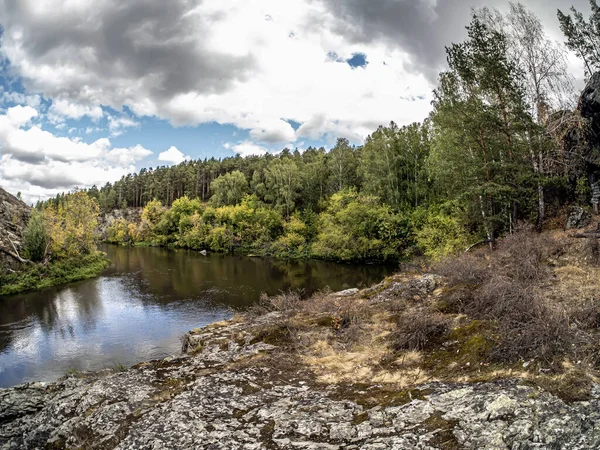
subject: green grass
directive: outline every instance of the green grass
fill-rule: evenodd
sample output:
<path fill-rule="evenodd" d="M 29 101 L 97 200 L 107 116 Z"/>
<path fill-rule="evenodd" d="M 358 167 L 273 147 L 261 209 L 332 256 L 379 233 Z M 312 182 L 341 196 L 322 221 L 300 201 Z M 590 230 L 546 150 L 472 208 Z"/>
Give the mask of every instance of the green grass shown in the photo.
<path fill-rule="evenodd" d="M 108 260 L 103 252 L 95 252 L 95 253 L 83 256 L 79 258 L 55 260 L 45 265 L 39 264 L 23 266 L 21 270 L 15 273 L 0 273 L 0 295 L 7 295 L 54 286 L 90 278 L 97 276 L 110 265 L 110 261 Z"/>

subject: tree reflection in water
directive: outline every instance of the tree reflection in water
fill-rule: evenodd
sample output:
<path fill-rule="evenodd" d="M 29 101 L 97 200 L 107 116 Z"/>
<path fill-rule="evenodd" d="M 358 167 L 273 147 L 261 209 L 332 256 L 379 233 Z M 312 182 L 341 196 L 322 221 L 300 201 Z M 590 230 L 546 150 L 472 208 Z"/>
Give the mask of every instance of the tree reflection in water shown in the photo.
<path fill-rule="evenodd" d="M 233 309 L 244 308 L 256 301 L 263 292 L 271 295 L 290 289 L 301 289 L 306 296 L 327 286 L 334 290 L 376 283 L 395 269 L 389 266 L 342 265 L 321 261 L 307 261 L 293 262 L 221 255 L 204 256 L 192 251 L 155 248 L 130 248 L 107 246 L 103 249 L 114 264 L 101 277 L 76 283 L 63 287 L 0 298 L 0 387 L 36 380 L 54 380 L 70 370 L 95 370 L 116 364 L 130 365 L 140 361 L 164 357 L 178 352 L 180 335 L 190 329 L 230 317 Z"/>

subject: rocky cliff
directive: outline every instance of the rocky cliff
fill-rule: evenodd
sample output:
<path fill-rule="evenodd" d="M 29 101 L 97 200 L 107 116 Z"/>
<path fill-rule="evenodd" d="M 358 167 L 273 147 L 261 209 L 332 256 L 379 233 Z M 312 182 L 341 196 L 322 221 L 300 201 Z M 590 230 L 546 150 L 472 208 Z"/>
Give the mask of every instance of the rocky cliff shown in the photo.
<path fill-rule="evenodd" d="M 31 208 L 23 202 L 0 187 L 0 270 L 13 269 L 19 263 L 11 254 L 21 251 L 22 241 L 22 234 L 29 217 Z"/>

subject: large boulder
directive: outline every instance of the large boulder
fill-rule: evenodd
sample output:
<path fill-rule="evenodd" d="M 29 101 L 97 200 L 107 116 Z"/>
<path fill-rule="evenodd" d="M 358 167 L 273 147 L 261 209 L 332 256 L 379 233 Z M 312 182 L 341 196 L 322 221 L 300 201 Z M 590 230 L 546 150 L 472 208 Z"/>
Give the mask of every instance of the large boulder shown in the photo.
<path fill-rule="evenodd" d="M 584 228 L 592 223 L 592 216 L 583 208 L 575 206 L 569 209 L 569 214 L 565 228 L 568 230 L 571 229 L 577 229 Z"/>
<path fill-rule="evenodd" d="M 24 230 L 30 215 L 31 208 L 23 202 L 5 190 L 0 187 L 0 270 L 5 270 L 7 267 L 13 269 L 18 264 L 17 260 L 7 254 L 7 252 L 15 253 L 15 248 L 19 253 L 22 249 L 22 242 Z"/>
<path fill-rule="evenodd" d="M 581 94 L 577 108 L 582 117 L 592 120 L 595 125 L 600 123 L 600 72 L 596 72 L 590 78 Z"/>

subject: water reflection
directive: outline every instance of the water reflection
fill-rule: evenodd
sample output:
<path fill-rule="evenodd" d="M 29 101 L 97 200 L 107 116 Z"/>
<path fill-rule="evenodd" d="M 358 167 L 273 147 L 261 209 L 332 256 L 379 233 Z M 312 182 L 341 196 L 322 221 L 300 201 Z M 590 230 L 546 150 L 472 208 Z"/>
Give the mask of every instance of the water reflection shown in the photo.
<path fill-rule="evenodd" d="M 374 283 L 393 271 L 394 267 L 339 265 L 320 261 L 289 262 L 217 255 L 203 256 L 196 252 L 153 248 L 127 248 L 107 246 L 105 250 L 114 264 L 100 278 L 21 295 L 0 298 L 0 387 L 36 380 L 54 380 L 70 370 L 96 370 L 116 364 L 128 365 L 177 353 L 179 348 L 179 336 L 187 330 L 230 317 L 233 309 L 242 308 L 256 301 L 262 292 L 272 294 L 289 289 L 302 289 L 308 294 L 328 286 L 335 290 Z"/>

